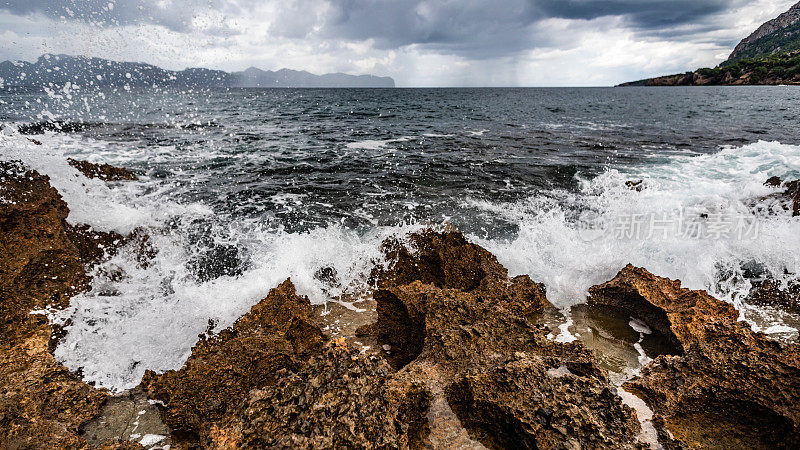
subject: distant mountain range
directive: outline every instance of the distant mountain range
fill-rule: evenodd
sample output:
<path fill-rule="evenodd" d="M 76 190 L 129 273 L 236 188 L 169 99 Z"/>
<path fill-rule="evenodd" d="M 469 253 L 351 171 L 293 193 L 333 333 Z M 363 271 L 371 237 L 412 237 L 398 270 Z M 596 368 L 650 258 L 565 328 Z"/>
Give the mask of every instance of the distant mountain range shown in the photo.
<path fill-rule="evenodd" d="M 186 87 L 199 88 L 222 87 L 321 87 L 344 88 L 354 87 L 375 88 L 393 88 L 395 84 L 393 78 L 368 75 L 351 75 L 340 73 L 315 75 L 308 72 L 283 69 L 276 71 L 266 71 L 252 67 L 244 71 L 231 73 L 223 71 L 200 68 L 190 68 L 180 71 L 166 70 L 150 64 L 112 61 L 104 59 L 78 56 L 44 54 L 36 62 L 18 61 L 6 61 L 0 63 L 0 86 L 11 87 L 27 86 L 38 87 L 53 85 L 63 86 L 69 83 L 83 87 Z"/>
<path fill-rule="evenodd" d="M 790 9 L 776 18 L 765 23 L 749 36 L 741 41 L 735 48 L 728 59 L 715 68 L 703 68 L 695 71 L 625 83 L 620 86 L 668 86 L 691 85 L 767 85 L 800 84 L 800 1 Z"/>

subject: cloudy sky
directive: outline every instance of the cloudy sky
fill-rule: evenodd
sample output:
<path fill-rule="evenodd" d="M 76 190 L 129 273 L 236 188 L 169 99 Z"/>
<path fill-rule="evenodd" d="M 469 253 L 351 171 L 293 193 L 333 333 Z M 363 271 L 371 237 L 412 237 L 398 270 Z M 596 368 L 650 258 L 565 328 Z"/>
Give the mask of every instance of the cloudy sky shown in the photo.
<path fill-rule="evenodd" d="M 15 59 L 34 60 L 43 53 L 81 54 L 118 60 L 141 61 L 172 69 L 198 66 L 239 71 L 253 65 L 268 70 L 284 67 L 315 72 L 369 73 L 393 77 L 399 86 L 597 86 L 715 65 L 725 59 L 737 42 L 763 23 L 788 9 L 797 0 L 0 0 L 0 60 Z"/>

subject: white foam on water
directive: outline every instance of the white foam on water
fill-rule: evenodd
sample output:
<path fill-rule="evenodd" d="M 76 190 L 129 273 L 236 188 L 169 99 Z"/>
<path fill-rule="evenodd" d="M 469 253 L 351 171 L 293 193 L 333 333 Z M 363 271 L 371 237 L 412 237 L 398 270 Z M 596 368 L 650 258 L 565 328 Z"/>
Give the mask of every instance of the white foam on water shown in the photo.
<path fill-rule="evenodd" d="M 713 295 L 741 307 L 741 300 L 751 288 L 742 265 L 754 264 L 770 276 L 780 279 L 793 278 L 800 272 L 800 220 L 773 205 L 770 213 L 756 213 L 748 206 L 753 200 L 779 191 L 762 185 L 771 175 L 790 180 L 800 178 L 800 146 L 782 144 L 777 142 L 759 142 L 738 148 L 727 148 L 710 155 L 671 157 L 664 162 L 608 171 L 592 179 L 579 178 L 581 189 L 580 193 L 554 192 L 547 196 L 536 196 L 517 203 L 499 204 L 468 199 L 468 205 L 500 217 L 520 228 L 514 238 L 505 240 L 493 240 L 472 236 L 472 240 L 494 253 L 513 275 L 527 274 L 546 285 L 549 299 L 561 309 L 585 301 L 589 287 L 608 281 L 628 263 L 642 267 L 657 275 L 682 280 L 684 287 L 707 290 Z M 685 237 L 677 233 L 680 213 L 695 221 L 707 214 L 704 232 L 711 232 L 707 220 L 755 226 L 726 236 Z M 613 228 L 633 218 L 668 218 L 675 230 L 666 231 L 653 227 L 652 237 L 646 224 L 642 233 L 620 234 Z M 643 179 L 646 188 L 640 192 L 627 188 L 625 181 Z"/>
<path fill-rule="evenodd" d="M 635 395 L 626 391 L 622 388 L 618 388 L 616 393 L 621 397 L 624 404 L 630 407 L 635 411 L 641 426 L 641 431 L 639 437 L 640 442 L 650 446 L 651 450 L 659 450 L 663 448 L 658 439 L 658 434 L 656 429 L 652 422 L 653 415 L 653 411 L 649 408 L 645 402 Z"/>
<path fill-rule="evenodd" d="M 143 264 L 137 240 L 94 269 L 92 290 L 73 298 L 70 307 L 61 311 L 45 311 L 55 323 L 66 324 L 66 336 L 54 352 L 57 359 L 72 371 L 79 371 L 85 380 L 117 392 L 137 385 L 146 369 L 161 371 L 179 368 L 190 354 L 198 336 L 208 330 L 210 322 L 218 330 L 229 326 L 282 281 L 291 278 L 299 293 L 317 304 L 363 290 L 374 266 L 384 263 L 379 245 L 389 236 L 402 236 L 422 226 L 379 227 L 360 233 L 335 224 L 296 234 L 268 227 L 256 221 L 242 221 L 228 224 L 215 220 L 211 211 L 201 204 L 178 204 L 169 200 L 169 185 L 162 186 L 151 180 L 111 184 L 88 179 L 68 164 L 62 148 L 50 145 L 52 140 L 64 140 L 51 135 L 37 136 L 44 145 L 35 145 L 21 135 L 0 135 L 0 153 L 3 159 L 20 160 L 30 167 L 50 177 L 51 184 L 59 190 L 71 209 L 68 220 L 73 223 L 86 223 L 100 230 L 127 233 L 142 228 L 155 255 Z M 203 250 L 186 231 L 197 220 L 210 224 L 213 243 L 237 248 L 243 252 L 244 268 L 241 274 L 201 281 L 186 263 L 203 254 Z M 316 275 L 322 268 L 335 275 L 335 280 L 324 280 Z"/>
<path fill-rule="evenodd" d="M 65 338 L 55 351 L 57 359 L 99 386 L 118 391 L 135 386 L 146 369 L 161 371 L 179 368 L 188 357 L 198 335 L 206 331 L 210 320 L 217 331 L 230 325 L 283 280 L 290 276 L 300 292 L 317 304 L 365 288 L 371 268 L 383 263 L 379 244 L 389 236 L 401 236 L 422 226 L 377 227 L 360 233 L 335 224 L 294 234 L 256 222 L 220 220 L 203 204 L 175 202 L 171 181 L 143 178 L 140 182 L 110 184 L 88 179 L 66 163 L 64 152 L 76 152 L 77 141 L 50 133 L 35 137 L 43 142 L 41 147 L 14 133 L 0 133 L 0 158 L 20 160 L 49 177 L 72 209 L 68 220 L 126 234 L 138 228 L 143 228 L 157 254 L 143 266 L 132 248 L 125 249 L 96 269 L 92 291 L 75 297 L 70 308 L 49 315 L 55 321 L 69 324 Z M 612 170 L 592 179 L 583 179 L 580 193 L 555 192 L 509 205 L 467 200 L 472 206 L 516 224 L 520 231 L 510 240 L 471 239 L 494 253 L 513 275 L 526 274 L 546 284 L 549 298 L 562 309 L 583 301 L 590 286 L 609 280 L 628 262 L 662 276 L 681 279 L 688 288 L 707 289 L 720 298 L 736 302 L 751 288 L 743 275 L 742 263 L 756 262 L 775 277 L 798 272 L 800 252 L 800 220 L 787 213 L 760 216 L 758 235 L 750 239 L 685 239 L 657 236 L 646 239 L 617 239 L 613 234 L 588 232 L 575 217 L 575 211 L 588 211 L 595 223 L 604 224 L 626 215 L 671 212 L 677 209 L 733 215 L 750 214 L 746 200 L 776 192 L 761 183 L 773 174 L 789 179 L 800 178 L 800 147 L 777 143 L 762 142 L 709 155 L 681 157 L 639 168 Z M 202 252 L 186 230 L 197 221 L 211 224 L 212 243 L 238 248 L 244 263 L 240 273 L 201 281 L 186 264 Z M 98 143 L 84 138 L 89 153 L 113 163 L 126 159 L 120 148 L 92 148 Z M 625 187 L 624 180 L 643 178 L 647 188 L 638 193 Z M 553 340 L 574 340 L 566 325 Z M 323 269 L 336 275 L 333 284 L 316 275 Z M 286 197 L 286 204 L 302 207 L 302 200 Z"/>
<path fill-rule="evenodd" d="M 299 294 L 308 296 L 313 303 L 320 304 L 348 293 L 356 294 L 367 284 L 371 269 L 383 262 L 379 244 L 389 236 L 405 234 L 413 228 L 377 228 L 363 235 L 334 225 L 297 234 L 276 230 L 261 230 L 254 226 L 250 229 L 231 230 L 237 248 L 247 248 L 249 255 L 247 268 L 241 275 L 220 277 L 206 282 L 198 281 L 185 264 L 192 258 L 191 245 L 175 234 L 151 232 L 150 239 L 159 253 L 146 268 L 140 267 L 131 249 L 124 249 L 97 270 L 92 291 L 73 298 L 70 308 L 52 315 L 55 321 L 71 320 L 66 336 L 55 352 L 56 357 L 72 370 L 80 369 L 85 379 L 116 391 L 136 386 L 146 369 L 161 371 L 179 368 L 189 355 L 198 335 L 204 333 L 211 323 L 216 331 L 230 326 L 284 279 L 291 278 Z M 314 275 L 322 269 L 333 269 L 337 279 L 335 283 L 328 283 Z M 103 272 L 120 267 L 125 275 L 121 281 L 111 281 Z"/>
<path fill-rule="evenodd" d="M 569 332 L 569 328 L 572 327 L 573 323 L 572 317 L 568 310 L 562 311 L 566 319 L 565 322 L 560 324 L 558 327 L 559 332 L 557 335 L 552 333 L 552 332 L 547 335 L 547 338 L 556 342 L 563 343 L 569 343 L 578 340 L 578 337 Z"/>
<path fill-rule="evenodd" d="M 630 318 L 629 325 L 632 329 L 638 333 L 643 334 L 652 334 L 652 330 L 642 321 L 638 319 Z"/>
<path fill-rule="evenodd" d="M 411 137 L 401 137 L 399 138 L 384 140 L 365 140 L 353 142 L 346 144 L 346 148 L 352 149 L 377 150 L 386 148 L 389 144 L 394 143 L 410 141 Z"/>

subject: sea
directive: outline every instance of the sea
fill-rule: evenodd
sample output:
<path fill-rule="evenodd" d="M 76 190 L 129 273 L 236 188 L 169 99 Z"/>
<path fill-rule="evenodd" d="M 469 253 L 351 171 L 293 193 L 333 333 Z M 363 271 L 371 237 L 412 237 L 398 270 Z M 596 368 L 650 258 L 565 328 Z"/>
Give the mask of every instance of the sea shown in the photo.
<path fill-rule="evenodd" d="M 800 221 L 775 196 L 781 189 L 763 185 L 770 176 L 800 180 L 800 87 L 729 87 L 481 89 L 354 89 L 84 90 L 69 86 L 42 90 L 0 89 L 0 159 L 17 159 L 48 176 L 70 207 L 69 222 L 88 224 L 98 230 L 143 236 L 95 269 L 92 290 L 74 298 L 70 309 L 39 312 L 66 326 L 66 334 L 54 352 L 59 361 L 94 384 L 117 392 L 137 385 L 145 370 L 164 371 L 182 366 L 199 334 L 228 327 L 286 277 L 315 304 L 350 305 L 370 292 L 370 271 L 385 263 L 380 243 L 426 227 L 454 227 L 493 253 L 512 275 L 527 274 L 546 285 L 549 299 L 568 316 L 570 307 L 585 302 L 589 287 L 607 281 L 629 262 L 734 304 L 753 327 L 776 337 L 796 336 L 799 320 L 786 311 L 747 303 L 753 282 L 769 277 L 789 284 L 800 272 Z M 140 175 L 140 181 L 107 183 L 84 177 L 66 162 L 67 157 L 126 167 Z"/>

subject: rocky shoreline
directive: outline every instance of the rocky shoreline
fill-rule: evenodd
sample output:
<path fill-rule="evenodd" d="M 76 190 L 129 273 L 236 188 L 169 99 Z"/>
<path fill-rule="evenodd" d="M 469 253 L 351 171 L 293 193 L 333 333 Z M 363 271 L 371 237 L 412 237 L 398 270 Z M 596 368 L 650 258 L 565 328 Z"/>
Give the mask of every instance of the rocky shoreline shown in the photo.
<path fill-rule="evenodd" d="M 47 177 L 16 163 L 0 164 L 0 379 L 0 448 L 136 448 L 168 445 L 172 448 L 703 448 L 798 448 L 800 439 L 800 344 L 775 342 L 738 320 L 740 314 L 729 304 L 633 266 L 624 267 L 613 280 L 592 288 L 580 315 L 631 335 L 623 346 L 636 357 L 637 348 L 648 348 L 640 373 L 623 378 L 621 386 L 588 340 L 602 337 L 602 327 L 592 326 L 574 342 L 554 338 L 563 319 L 547 298 L 545 287 L 526 276 L 511 277 L 493 254 L 470 242 L 455 229 L 426 230 L 385 242 L 382 249 L 391 265 L 373 271 L 375 321 L 335 336 L 325 335 L 323 318 L 287 279 L 229 328 L 217 333 L 200 336 L 183 368 L 162 373 L 147 372 L 138 388 L 120 397 L 89 385 L 57 362 L 51 353 L 60 334 L 40 311 L 67 308 L 71 297 L 90 288 L 89 268 L 137 237 L 103 233 L 65 221 L 69 210 Z M 135 179 L 135 174 L 109 166 L 70 162 L 84 174 L 113 182 Z M 796 305 L 792 290 L 783 291 L 767 282 L 757 292 L 763 302 Z M 797 185 L 781 183 L 787 209 L 797 211 Z M 112 425 L 122 432 L 104 433 Z"/>
<path fill-rule="evenodd" d="M 693 71 L 622 83 L 617 87 L 632 87 L 701 86 L 755 86 L 759 85 L 778 86 L 800 85 L 800 51 L 797 50 L 776 55 L 739 61 L 732 65 L 709 68 L 703 68 Z"/>

